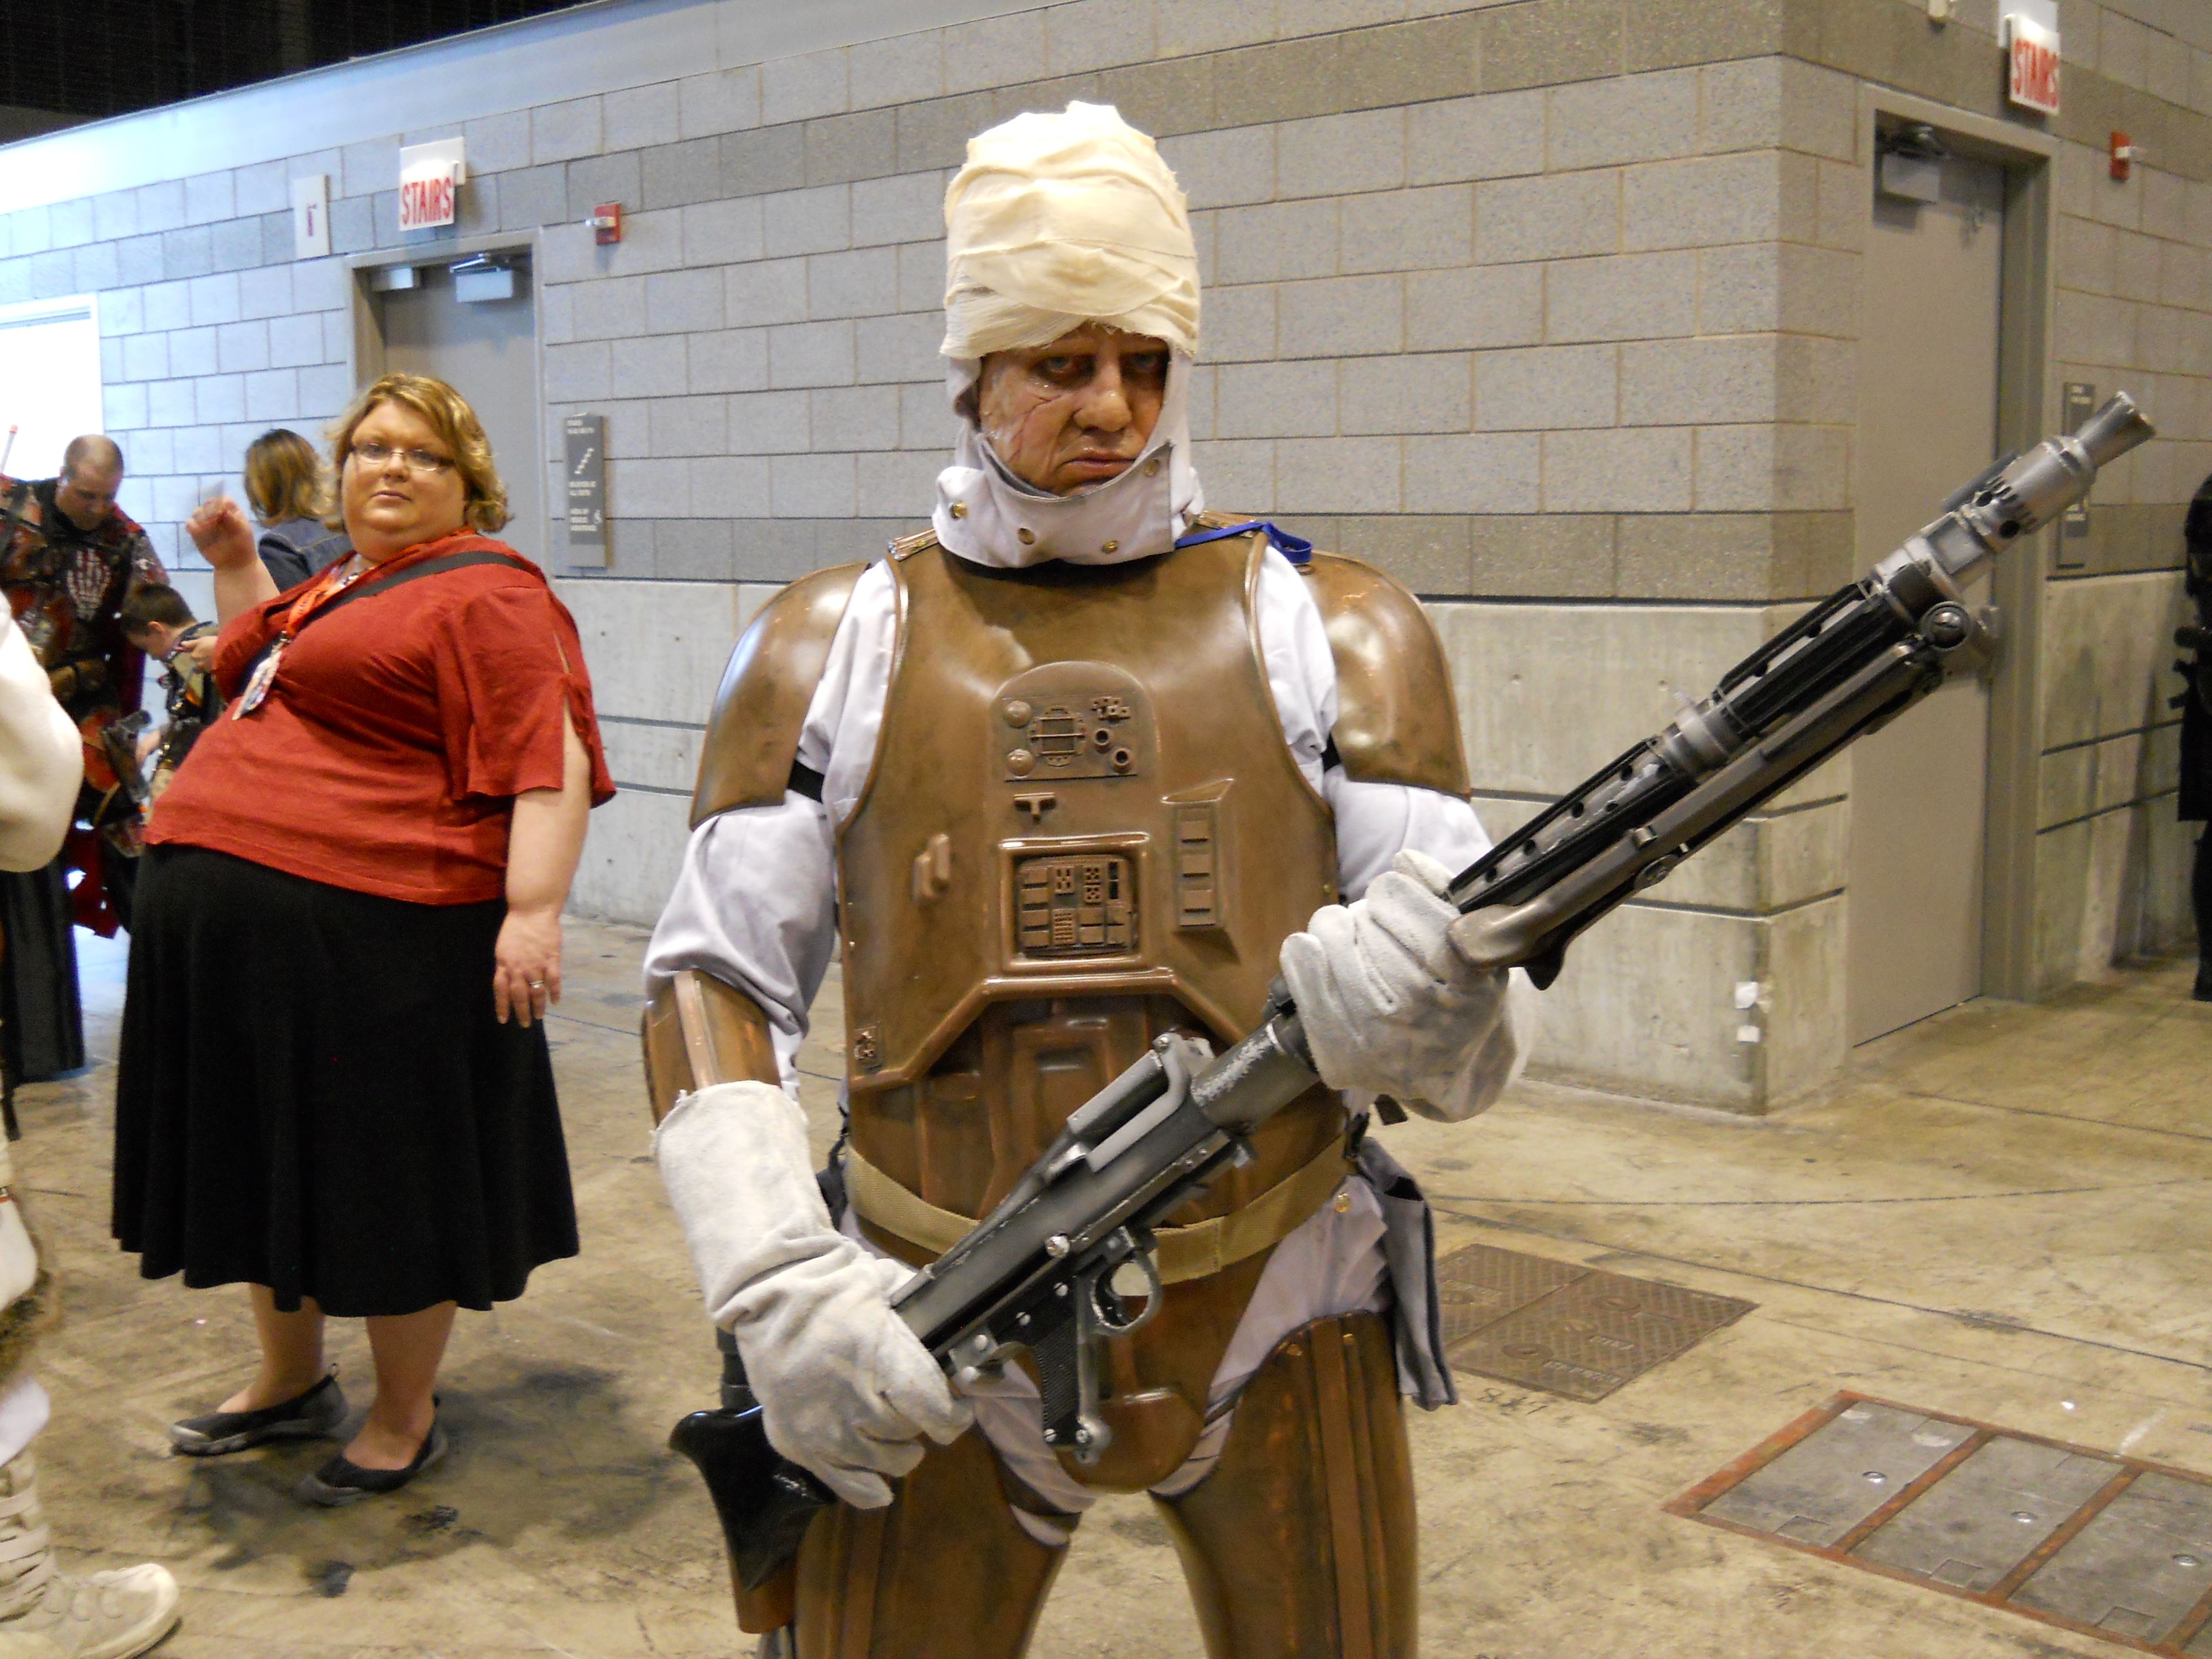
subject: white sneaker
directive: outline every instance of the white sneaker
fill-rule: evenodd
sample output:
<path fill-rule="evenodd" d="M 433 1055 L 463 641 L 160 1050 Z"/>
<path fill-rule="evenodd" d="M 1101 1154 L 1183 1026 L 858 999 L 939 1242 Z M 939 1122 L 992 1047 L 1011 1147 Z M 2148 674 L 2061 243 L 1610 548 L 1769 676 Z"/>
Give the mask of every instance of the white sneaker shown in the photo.
<path fill-rule="evenodd" d="M 169 1571 L 154 1563 L 97 1572 L 78 1578 L 56 1573 L 47 1579 L 33 1605 L 0 1621 L 0 1659 L 130 1659 L 155 1646 L 179 1620 L 179 1589 Z"/>
<path fill-rule="evenodd" d="M 49 1529 L 38 1498 L 34 1460 L 27 1449 L 0 1468 L 0 1659 L 131 1659 L 155 1645 L 179 1622 L 180 1592 L 168 1570 L 155 1564 L 100 1571 L 76 1579 L 58 1572 L 52 1561 Z"/>

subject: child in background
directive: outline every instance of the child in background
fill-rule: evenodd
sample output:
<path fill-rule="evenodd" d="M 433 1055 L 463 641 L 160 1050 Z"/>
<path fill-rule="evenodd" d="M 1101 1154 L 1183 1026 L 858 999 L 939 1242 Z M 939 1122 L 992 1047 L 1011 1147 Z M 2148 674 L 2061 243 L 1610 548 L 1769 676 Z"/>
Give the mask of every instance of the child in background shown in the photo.
<path fill-rule="evenodd" d="M 122 605 L 121 623 L 129 642 L 164 665 L 162 680 L 167 723 L 161 732 L 149 734 L 140 759 L 158 753 L 147 787 L 148 805 L 156 801 L 204 726 L 220 714 L 223 699 L 208 668 L 213 659 L 217 632 L 216 623 L 197 621 L 188 603 L 173 587 L 147 582 L 133 591 Z"/>

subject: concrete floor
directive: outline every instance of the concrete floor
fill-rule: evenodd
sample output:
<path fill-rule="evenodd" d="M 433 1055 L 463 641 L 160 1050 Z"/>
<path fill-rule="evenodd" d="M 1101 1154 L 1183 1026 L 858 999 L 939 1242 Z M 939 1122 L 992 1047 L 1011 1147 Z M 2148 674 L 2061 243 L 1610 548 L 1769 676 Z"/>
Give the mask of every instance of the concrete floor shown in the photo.
<path fill-rule="evenodd" d="M 1408 1125 L 1384 1133 L 1437 1200 L 1441 1250 L 1476 1240 L 1753 1300 L 1756 1312 L 1594 1407 L 1463 1377 L 1464 1405 L 1415 1421 L 1426 1653 L 1454 1659 L 1590 1659 L 1591 1656 L 1986 1656 L 2115 1653 L 2108 1645 L 1666 1516 L 1659 1506 L 1841 1388 L 2212 1471 L 2211 1006 L 2191 1004 L 2181 967 L 2130 970 L 2039 1007 L 1978 1003 L 1871 1046 L 1838 1098 L 1762 1121 L 1646 1107 L 1529 1085 L 1473 1126 Z M 302 1510 L 287 1489 L 328 1447 L 271 1449 L 205 1465 L 167 1455 L 166 1425 L 217 1401 L 244 1377 L 251 1340 L 242 1294 L 143 1283 L 107 1239 L 112 1071 L 123 952 L 92 942 L 83 968 L 94 1067 L 77 1079 L 24 1091 L 17 1178 L 66 1286 L 70 1320 L 40 1362 L 57 1411 L 40 1451 L 58 1540 L 80 1567 L 161 1559 L 185 1585 L 185 1624 L 161 1651 L 178 1659 L 406 1655 L 728 1656 L 736 1647 L 720 1547 L 703 1491 L 662 1442 L 677 1416 L 712 1399 L 715 1358 L 651 1163 L 635 1057 L 635 929 L 576 925 L 570 934 L 569 994 L 553 1030 L 584 1241 L 582 1259 L 544 1268 L 520 1304 L 462 1319 L 442 1387 L 455 1455 L 405 1493 L 336 1514 Z M 1194 1659 L 1200 1652 L 1164 1533 L 1140 1498 L 1104 1503 L 1079 1534 L 1034 1650 L 1057 1659 Z M 806 1056 L 808 1103 L 827 1141 L 842 1033 L 830 1016 Z M 358 1325 L 336 1328 L 343 1373 L 364 1400 L 368 1359 Z"/>

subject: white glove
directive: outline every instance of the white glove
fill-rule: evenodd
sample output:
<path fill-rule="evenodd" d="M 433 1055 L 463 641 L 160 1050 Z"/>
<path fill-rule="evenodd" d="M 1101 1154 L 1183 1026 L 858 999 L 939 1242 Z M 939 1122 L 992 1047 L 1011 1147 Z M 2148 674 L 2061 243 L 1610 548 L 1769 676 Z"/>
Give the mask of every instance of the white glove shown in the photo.
<path fill-rule="evenodd" d="M 833 1228 L 812 1173 L 803 1113 L 786 1093 L 762 1081 L 717 1085 L 684 1097 L 655 1132 L 654 1152 L 714 1322 L 733 1332 L 771 1443 L 857 1508 L 883 1507 L 893 1496 L 885 1477 L 908 1474 L 922 1458 L 921 1435 L 950 1444 L 972 1421 L 971 1407 L 956 1398 L 929 1352 L 888 1304 L 890 1294 L 913 1275 L 904 1265 L 873 1255 Z"/>
<path fill-rule="evenodd" d="M 1325 1082 L 1340 1090 L 1390 1094 L 1424 1115 L 1455 1122 L 1483 1110 L 1508 1085 L 1525 1059 L 1528 1021 L 1522 1012 L 1509 1012 L 1509 985 L 1526 976 L 1472 968 L 1453 946 L 1449 930 L 1460 916 L 1444 894 L 1450 873 L 1426 854 L 1406 849 L 1356 903 L 1318 909 L 1305 931 L 1285 940 L 1280 960 L 1317 1068 Z"/>

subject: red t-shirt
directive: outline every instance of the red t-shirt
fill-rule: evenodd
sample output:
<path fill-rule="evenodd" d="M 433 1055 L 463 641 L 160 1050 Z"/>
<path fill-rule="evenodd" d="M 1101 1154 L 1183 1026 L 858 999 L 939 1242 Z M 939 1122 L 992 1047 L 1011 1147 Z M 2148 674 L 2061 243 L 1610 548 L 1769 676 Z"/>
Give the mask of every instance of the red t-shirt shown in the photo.
<path fill-rule="evenodd" d="M 502 897 L 513 796 L 563 782 L 563 722 L 571 720 L 590 753 L 594 805 L 614 793 L 593 713 L 590 683 L 574 623 L 539 570 L 501 544 L 465 532 L 408 551 L 365 575 L 288 644 L 266 701 L 242 720 L 222 716 L 204 732 L 152 813 L 146 841 L 210 848 L 313 880 L 393 898 L 438 905 Z M 291 596 L 267 601 L 233 620 L 221 633 L 213 671 L 227 697 L 237 697 L 252 661 L 276 636 Z M 382 586 L 413 566 L 453 553 L 502 553 L 503 558 Z"/>

